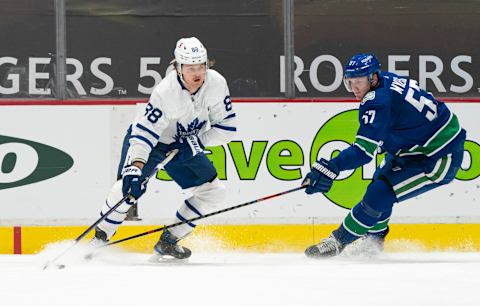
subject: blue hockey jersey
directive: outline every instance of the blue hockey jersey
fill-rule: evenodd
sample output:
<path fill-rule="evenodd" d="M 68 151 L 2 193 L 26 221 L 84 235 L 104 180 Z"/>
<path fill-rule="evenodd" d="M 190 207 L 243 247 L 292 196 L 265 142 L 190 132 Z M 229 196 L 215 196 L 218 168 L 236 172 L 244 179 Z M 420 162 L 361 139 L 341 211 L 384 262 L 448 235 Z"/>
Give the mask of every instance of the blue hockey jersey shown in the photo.
<path fill-rule="evenodd" d="M 443 102 L 437 100 L 429 93 L 419 88 L 418 83 L 414 80 L 398 76 L 392 73 L 380 73 L 378 85 L 364 96 L 359 108 L 359 118 L 360 126 L 353 145 L 340 153 L 332 162 L 336 164 L 340 171 L 355 168 L 367 163 L 374 157 L 375 151 L 385 151 L 396 156 L 421 155 L 431 157 L 437 154 L 442 154 L 442 150 L 455 139 L 462 130 L 457 117 L 448 108 Z"/>

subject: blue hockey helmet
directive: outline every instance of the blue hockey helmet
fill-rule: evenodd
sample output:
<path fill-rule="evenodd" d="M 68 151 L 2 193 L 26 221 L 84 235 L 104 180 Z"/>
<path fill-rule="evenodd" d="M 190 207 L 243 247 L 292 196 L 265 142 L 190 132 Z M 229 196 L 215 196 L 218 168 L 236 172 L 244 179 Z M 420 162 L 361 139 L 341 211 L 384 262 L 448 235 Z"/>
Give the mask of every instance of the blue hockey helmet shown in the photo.
<path fill-rule="evenodd" d="M 345 67 L 344 78 L 344 82 L 346 87 L 348 91 L 352 91 L 347 80 L 349 78 L 355 78 L 360 77 L 367 76 L 370 83 L 373 84 L 373 73 L 381 73 L 381 65 L 379 61 L 373 53 L 361 53 L 353 56 L 349 61 Z"/>
<path fill-rule="evenodd" d="M 345 68 L 345 72 L 344 76 L 347 78 L 352 78 L 371 75 L 372 74 L 381 72 L 381 65 L 380 63 L 374 54 L 364 53 L 358 54 L 353 56 L 348 63 Z"/>

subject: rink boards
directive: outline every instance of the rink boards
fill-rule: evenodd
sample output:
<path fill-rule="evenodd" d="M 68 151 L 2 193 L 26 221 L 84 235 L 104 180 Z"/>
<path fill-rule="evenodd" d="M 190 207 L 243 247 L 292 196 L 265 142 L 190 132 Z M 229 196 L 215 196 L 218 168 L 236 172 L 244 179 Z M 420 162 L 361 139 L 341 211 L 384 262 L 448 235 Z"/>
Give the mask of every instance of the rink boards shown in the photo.
<path fill-rule="evenodd" d="M 107 101 L 87 101 L 81 100 L 57 105 L 55 101 L 26 101 L 21 106 L 3 102 L 0 135 L 0 189 L 4 189 L 2 195 L 0 226 L 0 253 L 14 253 L 15 242 L 22 253 L 37 252 L 45 243 L 76 237 L 98 217 L 98 211 L 114 179 L 124 132 L 133 118 L 136 110 L 142 107 L 131 100 Z M 353 142 L 358 122 L 357 103 L 350 100 L 280 100 L 236 99 L 234 105 L 238 120 L 238 133 L 228 146 L 212 148 L 208 153 L 228 191 L 225 208 L 296 187 L 308 171 L 310 163 L 318 157 L 328 157 Z M 359 201 L 372 176 L 375 166 L 374 162 L 358 170 L 344 173 L 327 195 L 306 196 L 302 191 L 212 217 L 191 240 L 202 237 L 221 242 L 222 247 L 260 251 L 269 248 L 273 251 L 299 250 L 324 236 L 342 220 L 349 208 Z M 480 106 L 478 99 L 456 101 L 451 99 L 449 105 L 458 116 L 468 135 L 464 162 L 456 180 L 450 185 L 395 206 L 392 222 L 392 238 L 420 241 L 427 248 L 479 249 L 478 224 L 480 220 L 480 132 L 477 116 Z M 122 228 L 125 234 L 135 234 L 144 229 L 171 223 L 177 207 L 187 195 L 163 173 L 159 173 L 158 179 L 149 182 L 148 193 L 140 201 L 139 211 L 142 221 Z M 149 249 L 157 237 L 148 237 L 151 241 L 131 245 L 139 250 Z"/>
<path fill-rule="evenodd" d="M 296 225 L 291 224 L 275 225 L 200 225 L 195 230 L 182 244 L 198 252 L 223 252 L 227 251 L 271 253 L 282 252 L 303 252 L 306 247 L 328 236 L 338 225 L 334 224 Z M 480 251 L 480 224 L 392 224 L 390 234 L 385 247 L 387 252 L 455 251 Z M 50 243 L 77 238 L 87 227 L 83 226 L 18 226 L 16 227 L 0 227 L 0 254 L 32 254 L 40 252 Z M 120 243 L 114 247 L 134 252 L 141 252 L 150 253 L 159 236 L 158 232 Z M 150 226 L 126 225 L 120 228 L 113 241 L 155 229 L 163 225 Z M 87 243 L 93 234 L 89 234 L 81 243 Z"/>

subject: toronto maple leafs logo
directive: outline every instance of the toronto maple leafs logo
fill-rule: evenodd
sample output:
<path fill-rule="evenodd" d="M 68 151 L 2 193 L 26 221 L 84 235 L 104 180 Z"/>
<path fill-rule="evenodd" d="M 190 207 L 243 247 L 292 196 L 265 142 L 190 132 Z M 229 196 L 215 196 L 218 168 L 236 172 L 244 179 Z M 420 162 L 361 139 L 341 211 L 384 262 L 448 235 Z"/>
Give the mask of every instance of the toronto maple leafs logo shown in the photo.
<path fill-rule="evenodd" d="M 201 122 L 200 122 L 198 118 L 195 118 L 193 121 L 188 124 L 186 128 L 181 124 L 182 123 L 177 122 L 177 131 L 175 136 L 174 137 L 177 141 L 183 138 L 193 135 L 197 136 L 199 132 L 205 124 L 206 122 L 205 120 Z"/>

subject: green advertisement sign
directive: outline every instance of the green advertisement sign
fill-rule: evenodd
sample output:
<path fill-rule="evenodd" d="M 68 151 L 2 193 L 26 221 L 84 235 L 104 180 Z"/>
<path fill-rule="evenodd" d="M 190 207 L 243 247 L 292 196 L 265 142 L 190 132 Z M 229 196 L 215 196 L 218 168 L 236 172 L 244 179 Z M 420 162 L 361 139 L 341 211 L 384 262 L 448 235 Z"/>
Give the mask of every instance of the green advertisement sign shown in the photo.
<path fill-rule="evenodd" d="M 73 158 L 66 153 L 53 147 L 40 143 L 28 140 L 0 135 L 0 189 L 4 189 L 21 186 L 49 179 L 65 172 L 73 166 Z"/>
<path fill-rule="evenodd" d="M 306 173 L 302 173 L 301 168 L 307 159 L 311 166 L 317 159 L 319 155 L 333 157 L 354 142 L 359 125 L 358 120 L 358 109 L 341 112 L 332 117 L 320 127 L 311 143 L 310 148 L 303 147 L 293 140 L 283 140 L 272 143 L 266 140 L 256 140 L 252 142 L 250 152 L 247 153 L 243 141 L 231 141 L 226 148 L 221 146 L 207 148 L 207 155 L 217 169 L 219 178 L 223 180 L 228 179 L 228 173 L 232 174 L 227 169 L 227 149 L 235 166 L 236 173 L 241 180 L 256 180 L 258 172 L 264 159 L 268 171 L 273 178 L 284 181 L 298 181 L 299 184 Z M 350 209 L 360 201 L 368 185 L 372 179 L 375 165 L 366 165 L 342 174 L 335 182 L 331 190 L 325 195 L 330 201 L 339 206 Z M 473 180 L 480 176 L 480 146 L 476 141 L 467 140 L 465 146 L 466 156 L 470 157 L 467 168 L 460 169 L 456 176 L 457 180 L 468 181 Z M 171 180 L 167 173 L 162 170 L 156 175 L 159 180 Z M 376 165 L 379 165 L 383 158 L 383 154 L 376 155 Z"/>

